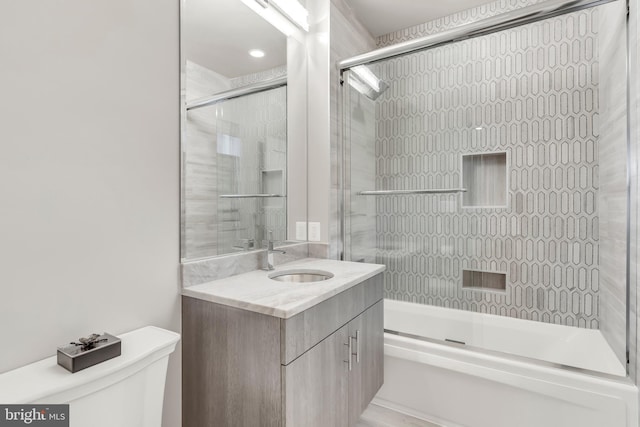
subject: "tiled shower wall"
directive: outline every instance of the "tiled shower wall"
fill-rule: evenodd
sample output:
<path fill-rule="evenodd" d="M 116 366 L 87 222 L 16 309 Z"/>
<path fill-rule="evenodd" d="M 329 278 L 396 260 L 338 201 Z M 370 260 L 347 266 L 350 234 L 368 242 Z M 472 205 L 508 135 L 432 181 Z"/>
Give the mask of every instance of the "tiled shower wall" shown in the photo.
<path fill-rule="evenodd" d="M 376 189 L 455 188 L 461 185 L 461 155 L 474 153 L 507 152 L 507 208 L 462 208 L 460 196 L 397 196 L 376 198 L 378 262 L 387 264 L 386 297 L 588 328 L 599 328 L 599 249 L 598 42 L 598 11 L 593 9 L 378 63 L 372 69 L 392 86 L 376 103 Z M 507 274 L 507 288 L 503 292 L 462 289 L 462 269 L 501 272 Z"/>

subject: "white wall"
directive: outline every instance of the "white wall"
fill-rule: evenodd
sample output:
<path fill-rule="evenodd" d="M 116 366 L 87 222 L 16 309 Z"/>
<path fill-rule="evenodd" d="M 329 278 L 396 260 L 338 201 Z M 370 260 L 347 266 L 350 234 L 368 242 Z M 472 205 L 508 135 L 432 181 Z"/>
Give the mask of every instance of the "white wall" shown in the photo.
<path fill-rule="evenodd" d="M 307 186 L 308 222 L 319 222 L 321 226 L 320 242 L 329 242 L 328 231 L 329 227 L 330 195 L 330 150 L 329 83 L 330 74 L 329 69 L 330 4 L 329 0 L 309 0 L 306 4 L 310 19 L 310 30 L 306 42 L 308 69 L 307 94 L 308 98 L 307 111 L 307 148 L 308 152 L 307 165 L 307 171 L 308 181 Z"/>
<path fill-rule="evenodd" d="M 87 334 L 105 331 L 117 334 L 149 324 L 180 331 L 178 268 L 179 252 L 179 111 L 178 2 L 167 0 L 112 0 L 104 2 L 75 0 L 23 0 L 0 3 L 0 262 L 0 373 L 54 354 L 57 346 Z M 170 365 L 164 426 L 180 425 L 180 359 L 175 354 Z"/>

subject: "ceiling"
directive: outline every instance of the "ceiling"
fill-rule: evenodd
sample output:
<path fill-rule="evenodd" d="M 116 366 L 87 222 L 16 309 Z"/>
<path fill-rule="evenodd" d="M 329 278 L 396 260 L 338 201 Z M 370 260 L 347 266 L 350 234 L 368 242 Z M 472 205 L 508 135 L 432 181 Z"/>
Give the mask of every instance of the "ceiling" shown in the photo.
<path fill-rule="evenodd" d="M 238 0 L 185 0 L 182 15 L 182 46 L 185 58 L 229 78 L 241 76 L 269 69 L 286 64 L 286 37 L 280 32 Z M 252 49 L 259 49 L 265 52 L 264 58 L 253 58 L 247 52 Z"/>
<path fill-rule="evenodd" d="M 360 21 L 374 37 L 382 35 L 419 24 L 494 1 L 495 0 L 344 0 L 352 9 Z"/>

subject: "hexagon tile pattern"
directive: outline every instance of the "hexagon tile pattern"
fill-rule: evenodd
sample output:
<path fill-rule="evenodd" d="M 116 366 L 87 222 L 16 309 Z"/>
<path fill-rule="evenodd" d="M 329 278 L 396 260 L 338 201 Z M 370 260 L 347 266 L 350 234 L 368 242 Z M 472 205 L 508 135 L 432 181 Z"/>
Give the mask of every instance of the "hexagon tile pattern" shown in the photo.
<path fill-rule="evenodd" d="M 376 204 L 377 261 L 387 265 L 386 296 L 390 298 L 579 327 L 598 328 L 598 91 L 597 10 L 591 9 L 381 62 L 370 66 L 390 87 L 376 102 L 376 189 L 456 188 L 461 186 L 461 155 L 470 153 L 507 152 L 507 208 L 462 208 L 460 195 L 426 196 L 422 195 L 377 197 Z M 507 289 L 504 293 L 461 289 L 462 269 L 507 273 Z"/>

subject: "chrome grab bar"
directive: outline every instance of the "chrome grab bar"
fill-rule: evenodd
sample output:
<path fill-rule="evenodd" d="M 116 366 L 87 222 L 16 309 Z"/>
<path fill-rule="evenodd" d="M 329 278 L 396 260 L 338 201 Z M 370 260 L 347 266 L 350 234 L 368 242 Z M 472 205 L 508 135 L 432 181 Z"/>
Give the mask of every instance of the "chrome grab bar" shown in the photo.
<path fill-rule="evenodd" d="M 356 194 L 360 195 L 401 195 L 424 194 L 452 194 L 465 192 L 468 190 L 464 188 L 458 188 L 456 189 L 428 189 L 406 190 L 373 190 L 361 191 Z"/>
<path fill-rule="evenodd" d="M 220 195 L 219 198 L 271 198 L 269 197 L 277 198 L 281 198 L 286 196 L 279 194 L 223 194 L 225 195 Z"/>

